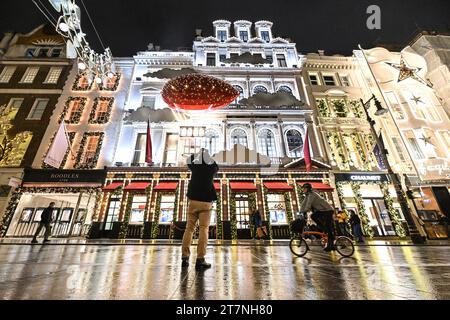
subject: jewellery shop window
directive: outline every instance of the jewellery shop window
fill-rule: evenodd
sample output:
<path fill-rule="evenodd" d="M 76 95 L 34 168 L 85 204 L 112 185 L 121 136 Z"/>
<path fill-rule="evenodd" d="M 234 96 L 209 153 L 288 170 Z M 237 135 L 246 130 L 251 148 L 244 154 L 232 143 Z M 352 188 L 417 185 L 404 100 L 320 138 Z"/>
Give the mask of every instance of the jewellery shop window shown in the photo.
<path fill-rule="evenodd" d="M 147 198 L 146 196 L 134 196 L 133 199 L 130 217 L 129 223 L 132 224 L 142 224 L 144 220 L 144 214 Z"/>
<path fill-rule="evenodd" d="M 160 214 L 160 218 L 159 223 L 163 224 L 167 224 L 172 222 L 173 221 L 173 217 L 175 205 L 175 195 L 162 195 L 161 198 Z"/>
<path fill-rule="evenodd" d="M 288 224 L 287 223 L 287 218 L 285 206 L 284 195 L 282 194 L 268 194 L 267 197 L 267 202 L 270 215 L 271 223 L 271 224 L 276 225 Z"/>

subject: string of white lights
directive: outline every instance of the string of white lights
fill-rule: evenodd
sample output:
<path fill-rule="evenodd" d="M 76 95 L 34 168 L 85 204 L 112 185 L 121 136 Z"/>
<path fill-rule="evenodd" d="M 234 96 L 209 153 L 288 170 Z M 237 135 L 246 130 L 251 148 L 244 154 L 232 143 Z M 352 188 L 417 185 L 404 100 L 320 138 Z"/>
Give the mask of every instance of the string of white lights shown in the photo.
<path fill-rule="evenodd" d="M 86 39 L 81 27 L 81 11 L 78 5 L 76 5 L 75 0 L 49 0 L 55 10 L 61 13 L 56 25 L 56 31 L 64 37 L 74 49 L 77 55 L 78 61 L 78 68 L 80 73 L 86 76 L 89 82 L 95 81 L 99 84 L 105 83 L 108 78 L 113 78 L 115 75 L 113 59 L 110 49 L 106 47 L 104 53 L 100 54 L 94 51 L 90 46 Z M 101 43 L 103 47 L 103 44 L 94 26 Z"/>

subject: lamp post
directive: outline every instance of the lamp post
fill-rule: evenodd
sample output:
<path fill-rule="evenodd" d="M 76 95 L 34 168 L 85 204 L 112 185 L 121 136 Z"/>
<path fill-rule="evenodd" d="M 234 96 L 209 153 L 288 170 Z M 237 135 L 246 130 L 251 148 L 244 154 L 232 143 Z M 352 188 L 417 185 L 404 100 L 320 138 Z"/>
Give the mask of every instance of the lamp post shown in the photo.
<path fill-rule="evenodd" d="M 360 98 L 367 120 L 369 123 L 372 134 L 376 140 L 376 143 L 380 151 L 381 156 L 384 163 L 388 172 L 388 176 L 389 176 L 394 186 L 397 196 L 398 201 L 406 219 L 409 232 L 411 239 L 414 244 L 421 244 L 425 242 L 424 238 L 421 235 L 417 229 L 415 224 L 409 207 L 401 186 L 400 180 L 397 174 L 394 173 L 391 167 L 387 156 L 388 152 L 385 148 L 384 142 L 378 135 L 375 129 L 375 122 L 370 116 L 366 106 L 373 99 L 377 110 L 375 113 L 376 116 L 380 116 L 389 111 L 381 106 L 381 104 L 373 94 L 369 100 L 365 102 Z"/>

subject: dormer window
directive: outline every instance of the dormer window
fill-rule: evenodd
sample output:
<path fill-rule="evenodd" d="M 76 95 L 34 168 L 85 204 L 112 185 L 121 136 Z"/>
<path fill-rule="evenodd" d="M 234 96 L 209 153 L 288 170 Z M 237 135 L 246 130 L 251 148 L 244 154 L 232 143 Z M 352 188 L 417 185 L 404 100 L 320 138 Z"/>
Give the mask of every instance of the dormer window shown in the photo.
<path fill-rule="evenodd" d="M 217 36 L 218 40 L 222 41 L 220 42 L 225 42 L 227 39 L 227 31 L 225 30 L 218 30 L 217 32 Z"/>
<path fill-rule="evenodd" d="M 248 40 L 248 31 L 244 30 L 240 30 L 239 32 L 239 36 L 242 41 L 247 42 Z"/>
<path fill-rule="evenodd" d="M 269 41 L 270 43 L 270 36 L 269 31 L 261 31 L 261 39 L 264 41 L 268 43 Z"/>

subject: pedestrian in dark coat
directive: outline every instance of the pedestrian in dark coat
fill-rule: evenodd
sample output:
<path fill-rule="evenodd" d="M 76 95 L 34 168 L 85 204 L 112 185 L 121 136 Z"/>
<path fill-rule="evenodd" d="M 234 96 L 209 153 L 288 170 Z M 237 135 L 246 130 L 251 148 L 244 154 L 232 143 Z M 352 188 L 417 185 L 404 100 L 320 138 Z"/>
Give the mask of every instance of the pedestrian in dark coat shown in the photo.
<path fill-rule="evenodd" d="M 359 217 L 353 210 L 349 210 L 350 216 L 350 217 L 349 221 L 352 227 L 353 232 L 355 239 L 358 243 L 364 243 L 364 242 L 361 225 L 361 221 Z"/>
<path fill-rule="evenodd" d="M 38 227 L 35 233 L 31 242 L 32 243 L 34 244 L 38 242 L 37 237 L 42 229 L 43 228 L 45 228 L 43 244 L 44 243 L 51 241 L 48 239 L 51 234 L 51 225 L 52 219 L 53 209 L 55 205 L 55 202 L 50 202 L 48 207 L 44 209 L 41 215 L 41 219 Z"/>

